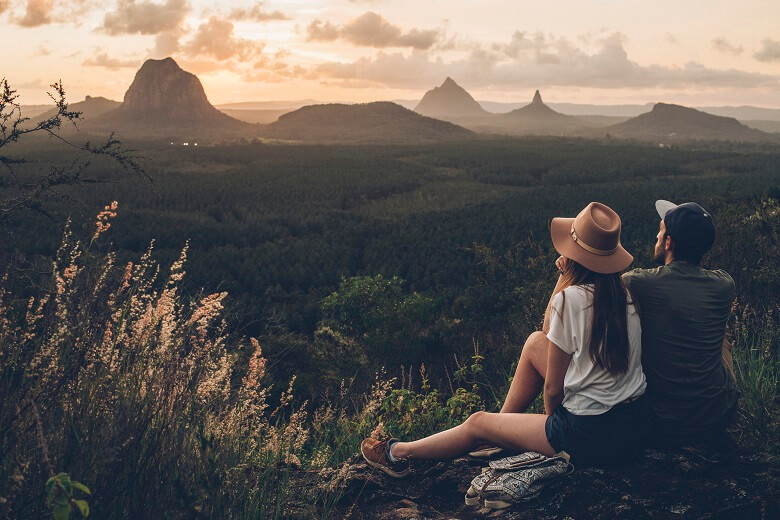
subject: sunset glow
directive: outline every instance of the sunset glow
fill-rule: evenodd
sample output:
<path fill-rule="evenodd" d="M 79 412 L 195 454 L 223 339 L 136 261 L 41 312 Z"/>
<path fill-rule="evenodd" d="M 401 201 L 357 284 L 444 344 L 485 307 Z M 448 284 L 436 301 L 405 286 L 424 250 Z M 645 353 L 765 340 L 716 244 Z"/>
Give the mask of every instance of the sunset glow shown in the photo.
<path fill-rule="evenodd" d="M 550 2 L 511 1 L 315 0 L 205 2 L 200 0 L 113 0 L 104 4 L 87 0 L 0 0 L 0 22 L 8 45 L 0 58 L 0 75 L 8 78 L 27 104 L 47 102 L 46 86 L 61 77 L 73 101 L 91 95 L 120 100 L 144 59 L 173 56 L 182 67 L 199 76 L 212 103 L 276 100 L 366 101 L 384 99 L 419 99 L 425 91 L 451 76 L 480 100 L 527 101 L 538 87 L 547 101 L 609 104 L 663 101 L 692 105 L 749 105 L 780 107 L 780 3 L 773 0 L 707 0 L 642 2 L 638 0 L 558 0 Z"/>

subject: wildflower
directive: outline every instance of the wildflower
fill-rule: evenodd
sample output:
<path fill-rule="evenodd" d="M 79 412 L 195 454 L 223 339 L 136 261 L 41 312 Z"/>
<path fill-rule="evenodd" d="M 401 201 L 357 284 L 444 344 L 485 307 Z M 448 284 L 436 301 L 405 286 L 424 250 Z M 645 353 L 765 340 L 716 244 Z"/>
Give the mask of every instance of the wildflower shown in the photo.
<path fill-rule="evenodd" d="M 116 211 L 118 207 L 118 202 L 113 200 L 110 204 L 105 206 L 103 211 L 99 212 L 96 218 L 96 229 L 91 241 L 94 242 L 101 234 L 109 229 L 111 225 L 109 220 L 117 216 Z"/>
<path fill-rule="evenodd" d="M 379 422 L 378 424 L 370 434 L 369 437 L 376 440 L 382 440 L 388 438 L 389 436 L 385 431 L 383 422 Z"/>

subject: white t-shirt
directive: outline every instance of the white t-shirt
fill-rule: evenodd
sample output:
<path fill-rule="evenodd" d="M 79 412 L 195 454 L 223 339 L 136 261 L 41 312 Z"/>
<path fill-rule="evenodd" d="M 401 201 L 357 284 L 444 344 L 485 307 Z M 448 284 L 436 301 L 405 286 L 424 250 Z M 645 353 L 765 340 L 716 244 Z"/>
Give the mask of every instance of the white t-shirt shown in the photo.
<path fill-rule="evenodd" d="M 641 365 L 641 328 L 639 316 L 631 303 L 627 307 L 627 323 L 629 346 L 629 359 L 627 372 L 617 377 L 612 376 L 608 371 L 594 364 L 589 355 L 590 336 L 593 316 L 592 307 L 593 296 L 592 285 L 570 286 L 553 298 L 548 339 L 564 352 L 572 355 L 570 363 L 564 378 L 564 391 L 563 406 L 571 413 L 577 415 L 596 415 L 604 413 L 614 406 L 628 399 L 642 395 L 646 388 L 646 381 Z"/>

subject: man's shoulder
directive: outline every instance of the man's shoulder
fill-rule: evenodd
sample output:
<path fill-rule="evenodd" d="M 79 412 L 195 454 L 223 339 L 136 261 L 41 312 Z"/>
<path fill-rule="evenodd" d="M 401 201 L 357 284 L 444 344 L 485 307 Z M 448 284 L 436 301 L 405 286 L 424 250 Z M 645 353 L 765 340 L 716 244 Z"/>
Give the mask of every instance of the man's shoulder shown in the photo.
<path fill-rule="evenodd" d="M 734 281 L 732 277 L 725 271 L 721 269 L 716 269 L 712 270 L 706 269 L 701 270 L 705 272 L 710 276 L 716 279 L 718 279 L 729 285 L 734 285 Z"/>
<path fill-rule="evenodd" d="M 636 283 L 640 283 L 647 280 L 651 280 L 668 275 L 670 271 L 667 266 L 658 266 L 653 268 L 636 268 L 623 274 L 622 278 L 625 283 L 630 286 Z"/>

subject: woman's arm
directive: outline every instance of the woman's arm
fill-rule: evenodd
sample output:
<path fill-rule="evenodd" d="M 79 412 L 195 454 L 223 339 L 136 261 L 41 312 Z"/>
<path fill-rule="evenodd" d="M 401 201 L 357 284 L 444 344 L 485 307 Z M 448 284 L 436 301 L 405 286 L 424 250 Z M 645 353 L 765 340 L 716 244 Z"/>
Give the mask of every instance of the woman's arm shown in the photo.
<path fill-rule="evenodd" d="M 545 312 L 543 321 L 542 332 L 545 333 L 549 332 L 552 300 L 563 288 L 564 283 L 564 279 L 562 275 L 559 275 L 556 285 L 552 293 Z M 568 262 L 567 258 L 560 256 L 555 263 L 557 269 L 562 273 L 566 268 Z"/>
<path fill-rule="evenodd" d="M 564 395 L 564 378 L 570 363 L 571 355 L 562 350 L 554 343 L 550 340 L 548 350 L 547 371 L 544 386 L 544 392 L 543 397 L 546 415 L 551 415 L 555 409 L 562 402 Z"/>

